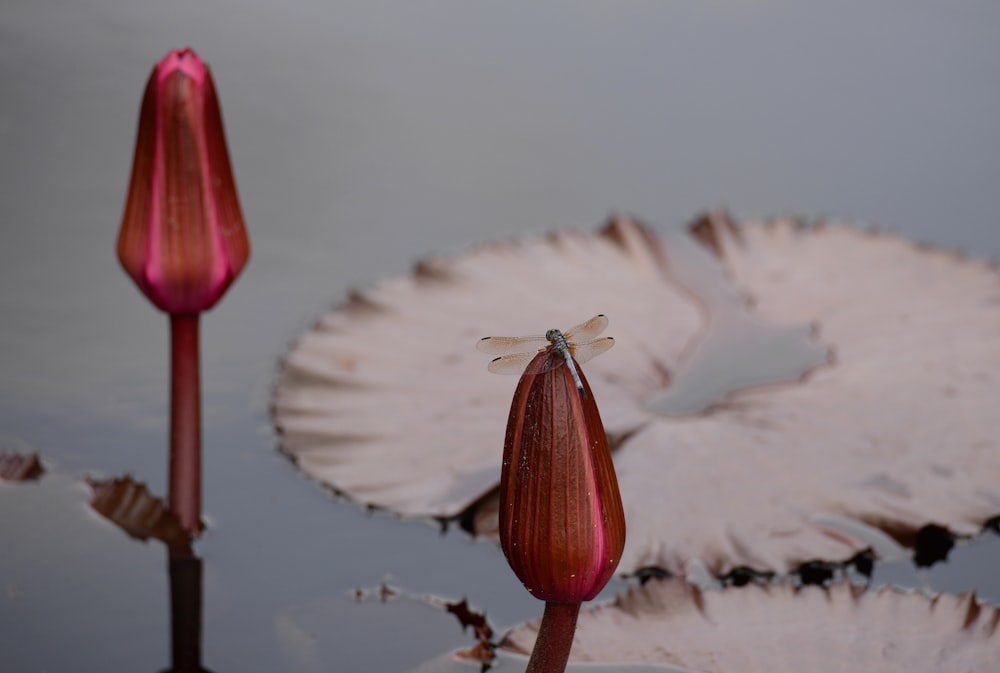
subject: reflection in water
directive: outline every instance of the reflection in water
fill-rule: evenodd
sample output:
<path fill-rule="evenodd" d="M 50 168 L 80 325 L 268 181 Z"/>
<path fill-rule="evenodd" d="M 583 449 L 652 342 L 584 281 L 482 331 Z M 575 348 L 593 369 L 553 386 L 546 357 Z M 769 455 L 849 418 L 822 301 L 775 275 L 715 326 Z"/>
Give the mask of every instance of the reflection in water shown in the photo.
<path fill-rule="evenodd" d="M 175 555 L 177 550 L 170 548 L 169 555 L 170 600 L 171 620 L 171 668 L 162 673 L 209 673 L 201 665 L 202 566 L 202 559 L 190 553 Z"/>
<path fill-rule="evenodd" d="M 143 541 L 153 538 L 162 542 L 167 546 L 170 594 L 171 632 L 171 667 L 162 673 L 206 673 L 201 664 L 202 562 L 192 551 L 192 535 L 182 527 L 176 515 L 166 508 L 162 500 L 152 495 L 145 485 L 128 476 L 104 481 L 87 480 L 94 493 L 90 504 L 93 509 L 120 528 L 131 537 Z"/>

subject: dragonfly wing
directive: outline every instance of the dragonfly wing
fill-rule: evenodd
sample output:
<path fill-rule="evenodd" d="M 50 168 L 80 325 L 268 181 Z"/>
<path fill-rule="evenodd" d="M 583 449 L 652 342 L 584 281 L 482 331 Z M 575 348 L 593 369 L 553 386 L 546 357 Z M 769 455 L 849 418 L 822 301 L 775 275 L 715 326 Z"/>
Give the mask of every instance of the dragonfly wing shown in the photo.
<path fill-rule="evenodd" d="M 586 362 L 610 349 L 614 344 L 614 339 L 611 337 L 605 337 L 591 342 L 577 345 L 573 350 L 574 359 L 581 364 Z"/>
<path fill-rule="evenodd" d="M 496 355 L 506 355 L 529 351 L 535 352 L 548 345 L 547 339 L 543 336 L 505 337 L 495 336 L 493 337 L 484 337 L 477 342 L 477 349 L 485 353 Z"/>
<path fill-rule="evenodd" d="M 588 342 L 593 340 L 607 328 L 609 321 L 605 315 L 599 314 L 585 322 L 565 330 L 563 333 L 567 340 L 578 344 Z"/>
<path fill-rule="evenodd" d="M 502 374 L 514 374 L 518 375 L 522 374 L 527 366 L 537 354 L 537 351 L 533 351 L 506 355 L 493 359 L 488 366 L 488 370 L 493 373 Z"/>

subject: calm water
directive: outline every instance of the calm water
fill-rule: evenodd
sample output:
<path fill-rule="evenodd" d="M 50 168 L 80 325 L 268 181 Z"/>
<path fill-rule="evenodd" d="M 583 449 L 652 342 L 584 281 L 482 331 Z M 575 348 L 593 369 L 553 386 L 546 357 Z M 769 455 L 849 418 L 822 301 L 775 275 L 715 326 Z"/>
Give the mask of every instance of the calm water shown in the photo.
<path fill-rule="evenodd" d="M 0 449 L 38 449 L 53 471 L 37 486 L 0 486 L 0 671 L 159 671 L 169 666 L 168 585 L 164 549 L 131 541 L 87 511 L 79 476 L 132 474 L 164 493 L 167 325 L 120 271 L 113 251 L 130 165 L 139 100 L 151 67 L 169 48 L 192 45 L 212 64 L 254 251 L 245 275 L 203 323 L 206 516 L 213 527 L 197 549 L 204 558 L 204 663 L 214 671 L 403 671 L 449 648 L 471 643 L 452 618 L 417 601 L 354 603 L 353 589 L 378 585 L 385 576 L 411 592 L 470 598 L 501 628 L 539 612 L 492 546 L 335 502 L 276 455 L 266 408 L 278 358 L 318 314 L 354 287 L 407 271 L 416 256 L 563 226 L 595 226 L 609 211 L 626 210 L 664 226 L 679 225 L 706 207 L 725 205 L 744 217 L 791 212 L 852 218 L 983 257 L 1000 256 L 995 194 L 1000 172 L 999 5 L 992 0 L 827 3 L 781 1 L 480 3 L 452 2 L 91 2 L 4 0 L 0 19 Z M 998 601 L 999 545 L 992 539 L 958 553 L 952 563 L 929 574 L 932 585 L 953 590 L 976 587 Z M 881 576 L 914 581 L 902 565 Z"/>

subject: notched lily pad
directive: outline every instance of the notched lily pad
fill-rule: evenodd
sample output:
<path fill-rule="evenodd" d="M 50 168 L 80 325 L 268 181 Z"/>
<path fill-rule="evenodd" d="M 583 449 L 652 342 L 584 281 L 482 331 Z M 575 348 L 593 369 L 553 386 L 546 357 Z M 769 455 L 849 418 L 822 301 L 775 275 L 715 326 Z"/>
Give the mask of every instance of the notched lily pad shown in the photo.
<path fill-rule="evenodd" d="M 497 483 L 506 420 L 515 380 L 490 374 L 474 342 L 485 335 L 537 333 L 605 312 L 617 346 L 584 366 L 612 441 L 629 530 L 620 572 L 656 567 L 681 576 L 701 562 L 718 578 L 739 567 L 783 573 L 812 560 L 846 561 L 872 545 L 864 529 L 909 545 L 928 522 L 967 536 L 1000 511 L 1000 423 L 994 409 L 1000 390 L 1000 274 L 990 266 L 883 235 L 830 223 L 811 227 L 794 220 L 739 223 L 717 212 L 698 220 L 692 231 L 654 232 L 630 219 L 616 218 L 597 234 L 563 232 L 540 239 L 486 246 L 449 260 L 423 261 L 412 275 L 385 281 L 321 319 L 287 356 L 272 408 L 284 450 L 307 474 L 356 500 L 412 517 L 458 517 L 470 529 L 487 535 L 495 524 L 490 493 Z"/>
<path fill-rule="evenodd" d="M 36 481 L 44 474 L 45 470 L 40 461 L 37 453 L 26 455 L 0 452 L 0 480 L 17 482 L 24 481 Z"/>
<path fill-rule="evenodd" d="M 979 603 L 973 594 L 928 596 L 886 588 L 876 591 L 842 582 L 826 588 L 808 586 L 796 589 L 789 582 L 716 591 L 702 591 L 680 580 L 650 581 L 618 598 L 614 603 L 584 611 L 580 616 L 570 661 L 580 662 L 640 662 L 665 664 L 702 673 L 751 673 L 872 671 L 910 673 L 917 671 L 962 671 L 966 673 L 992 673 L 1000 659 L 1000 610 Z M 531 652 L 537 632 L 537 621 L 509 632 L 500 647 L 516 653 Z"/>
<path fill-rule="evenodd" d="M 129 536 L 144 542 L 151 538 L 158 540 L 176 549 L 190 549 L 192 541 L 191 534 L 184 530 L 175 514 L 169 511 L 161 499 L 152 495 L 144 484 L 137 482 L 130 477 L 125 477 L 106 480 L 86 480 L 94 495 L 90 503 L 94 510 L 126 532 Z"/>

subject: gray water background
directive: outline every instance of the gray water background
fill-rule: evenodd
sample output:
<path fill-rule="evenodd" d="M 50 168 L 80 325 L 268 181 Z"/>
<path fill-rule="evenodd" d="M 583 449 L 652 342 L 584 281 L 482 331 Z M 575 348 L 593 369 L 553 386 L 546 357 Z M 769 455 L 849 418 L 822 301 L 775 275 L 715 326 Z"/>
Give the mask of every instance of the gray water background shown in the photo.
<path fill-rule="evenodd" d="M 277 455 L 266 408 L 279 357 L 318 315 L 354 288 L 407 271 L 419 255 L 456 252 L 481 241 L 598 224 L 608 212 L 631 212 L 659 226 L 679 226 L 706 207 L 726 206 L 740 217 L 790 213 L 848 218 L 985 258 L 1000 255 L 996 209 L 1000 170 L 1000 5 L 992 0 L 798 2 L 771 0 L 608 2 L 174 2 L 6 0 L 0 5 L 0 449 L 38 449 L 56 474 L 37 486 L 0 487 L 0 671 L 161 671 L 169 661 L 167 583 L 162 548 L 133 542 L 86 512 L 77 476 L 133 474 L 157 493 L 165 493 L 167 323 L 123 276 L 114 254 L 142 91 L 153 64 L 172 48 L 192 45 L 214 70 L 253 251 L 249 267 L 219 306 L 203 319 L 205 512 L 213 528 L 197 549 L 205 559 L 205 664 L 214 671 L 399 671 L 472 640 L 446 615 L 415 601 L 354 603 L 352 590 L 377 585 L 386 575 L 409 591 L 470 598 L 500 627 L 537 615 L 539 605 L 520 588 L 495 547 L 334 501 Z M 951 591 L 976 587 L 998 601 L 996 543 L 990 539 L 931 574 L 931 584 Z"/>

